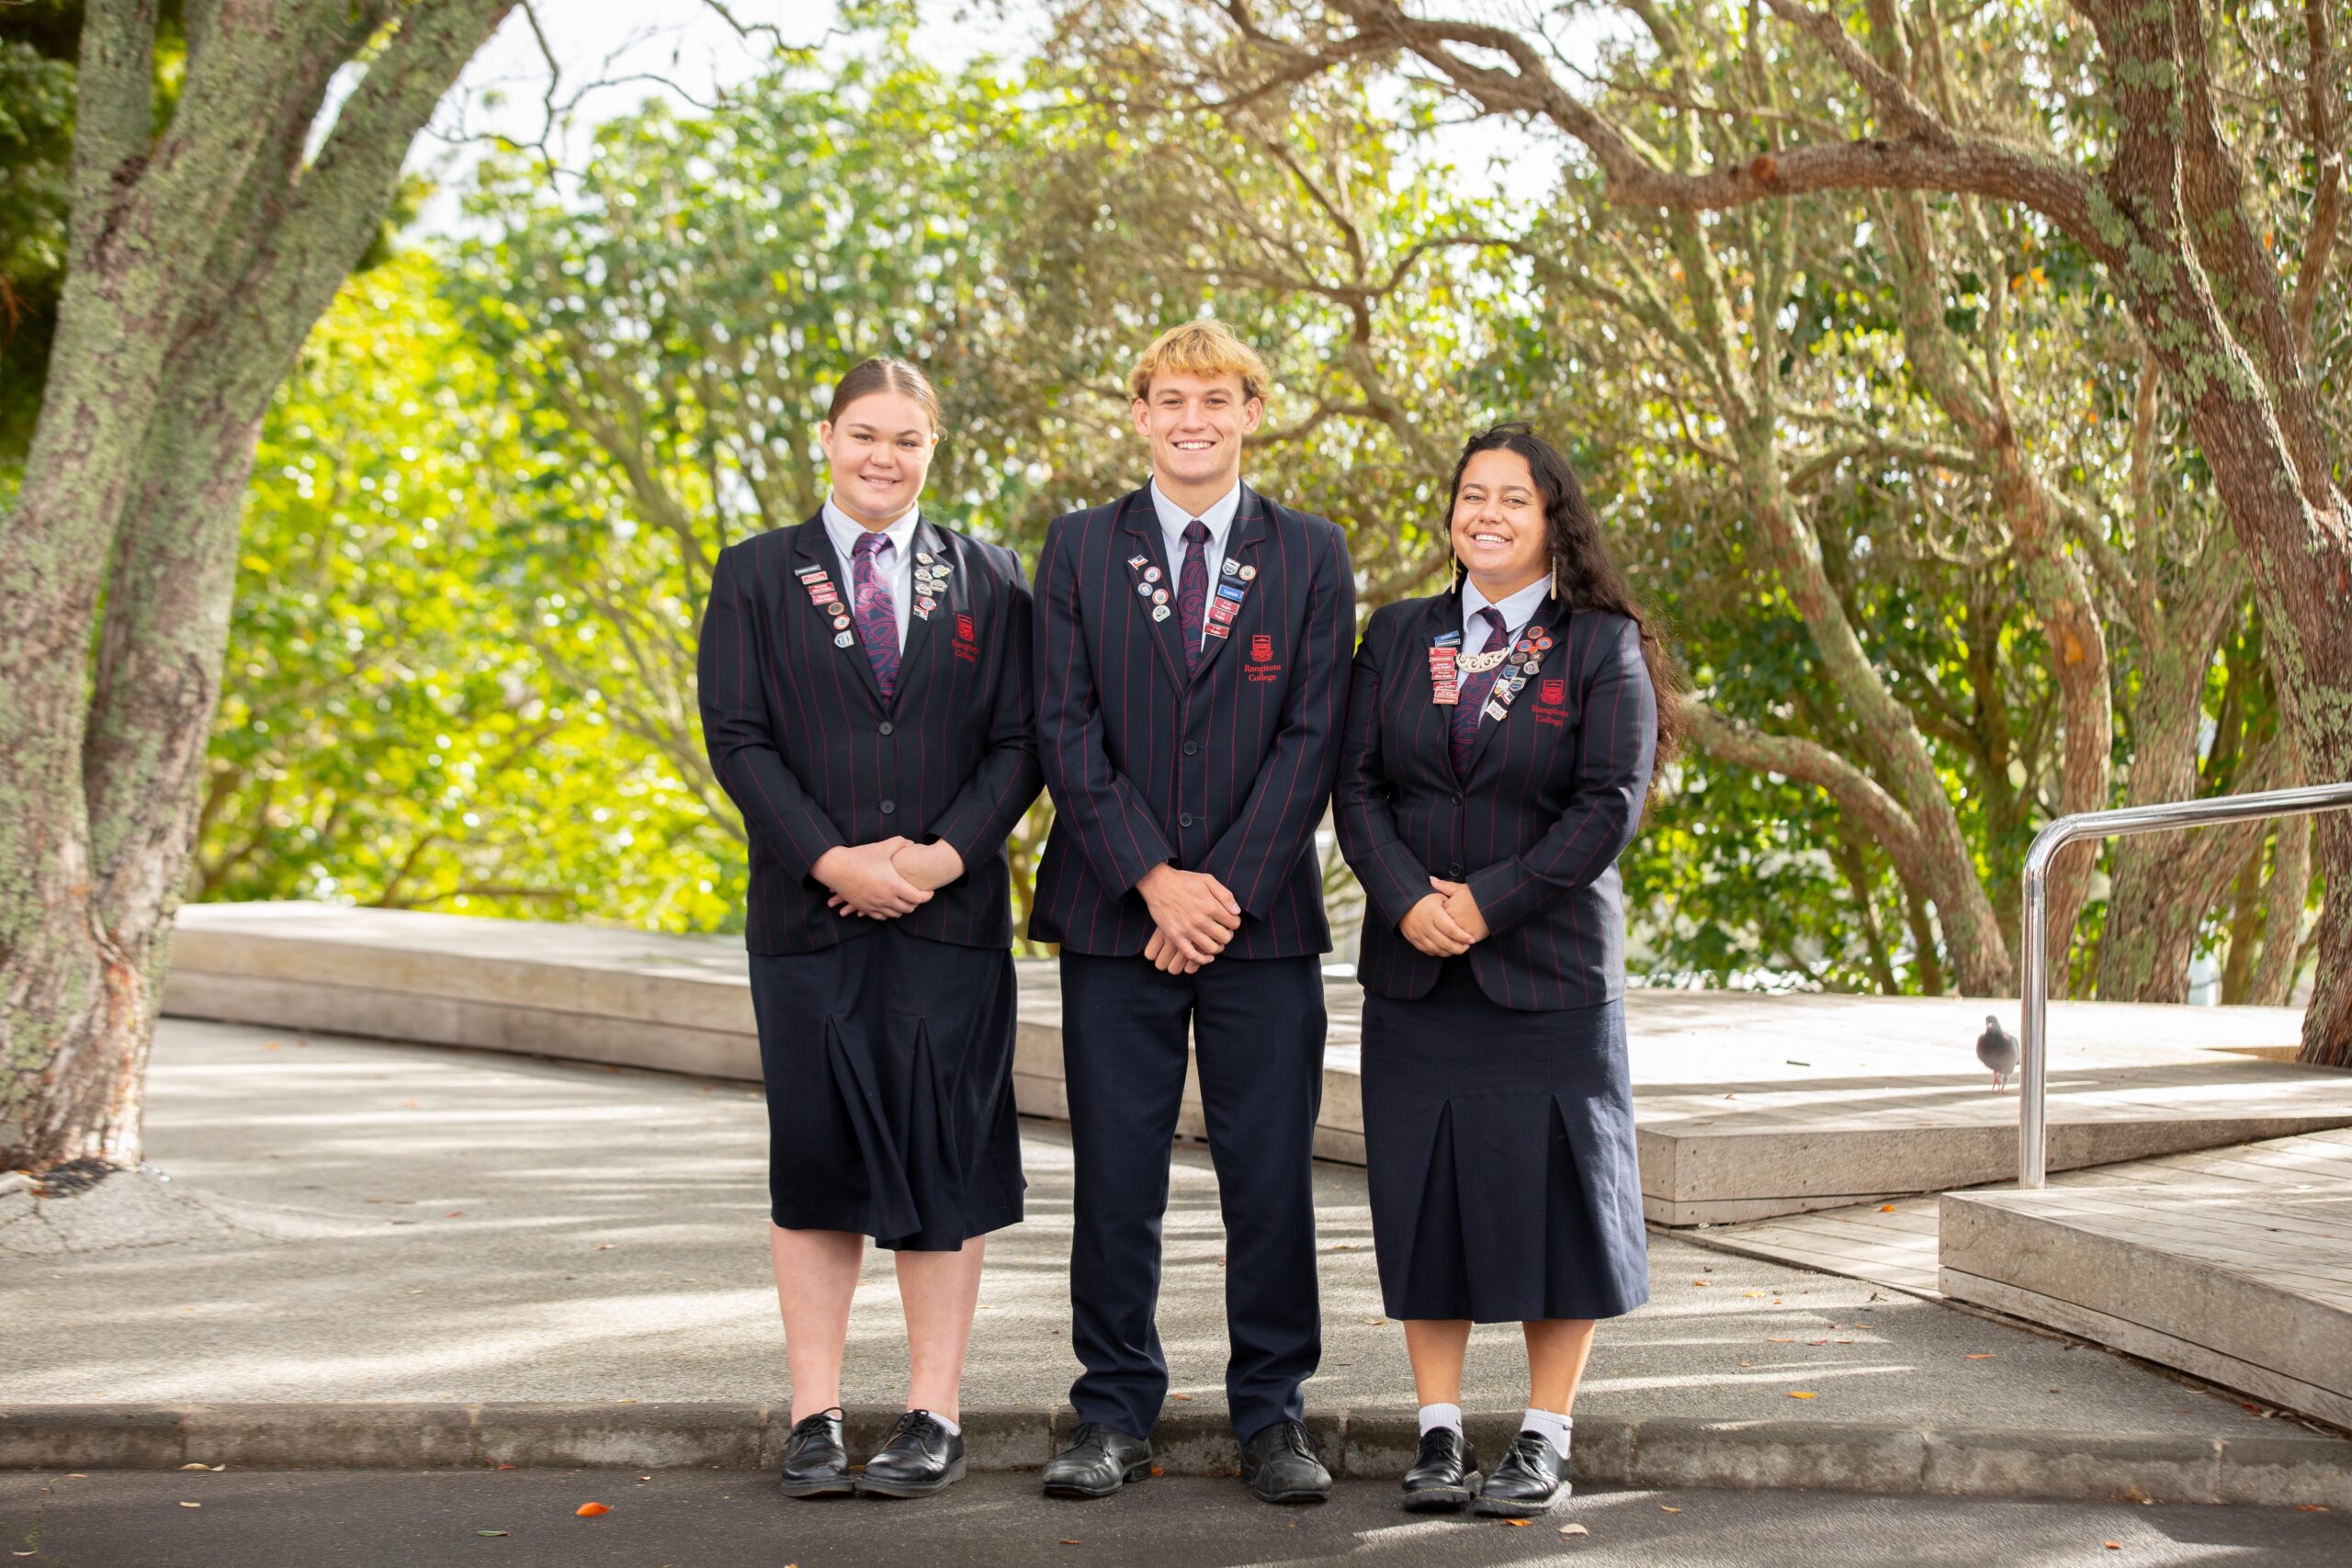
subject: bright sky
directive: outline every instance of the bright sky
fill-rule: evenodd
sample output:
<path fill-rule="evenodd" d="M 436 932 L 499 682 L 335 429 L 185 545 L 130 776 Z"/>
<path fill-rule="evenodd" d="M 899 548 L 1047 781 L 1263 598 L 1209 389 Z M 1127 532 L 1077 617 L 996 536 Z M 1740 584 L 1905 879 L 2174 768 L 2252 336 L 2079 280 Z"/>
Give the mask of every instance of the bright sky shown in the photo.
<path fill-rule="evenodd" d="M 519 8 L 477 57 L 410 156 L 411 168 L 432 175 L 441 187 L 421 214 L 418 227 L 426 232 L 448 232 L 462 226 L 458 194 L 489 134 L 534 141 L 547 125 L 550 84 L 557 107 L 571 112 L 551 134 L 551 144 L 567 164 L 573 163 L 596 124 L 660 97 L 684 108 L 759 71 L 765 57 L 765 38 L 744 39 L 703 0 L 548 0 L 538 7 L 546 49 Z M 1530 199 L 1547 192 L 1557 175 L 1559 139 L 1496 119 L 1448 130 L 1432 151 L 1462 170 L 1464 181 Z M 954 66 L 987 51 L 1014 58 L 1025 52 L 1037 27 L 1026 0 L 1001 8 L 984 0 L 925 0 L 917 46 L 931 59 Z M 833 0 L 728 0 L 727 10 L 748 28 L 771 25 L 794 42 L 819 40 L 836 20 Z M 1456 0 L 1466 14 L 1509 7 L 1511 0 Z"/>

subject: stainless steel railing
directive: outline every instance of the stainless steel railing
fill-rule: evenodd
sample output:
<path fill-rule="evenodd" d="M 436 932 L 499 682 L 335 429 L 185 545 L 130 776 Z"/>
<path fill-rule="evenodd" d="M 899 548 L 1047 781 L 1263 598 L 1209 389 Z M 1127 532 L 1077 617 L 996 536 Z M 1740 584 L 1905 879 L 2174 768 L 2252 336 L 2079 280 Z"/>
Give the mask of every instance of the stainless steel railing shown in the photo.
<path fill-rule="evenodd" d="M 2043 1187 L 2046 1174 L 2047 994 L 2047 872 L 2058 852 L 2078 840 L 2258 819 L 2295 817 L 2352 807 L 2352 783 L 2221 796 L 2066 816 L 2050 822 L 2034 840 L 2025 860 L 2018 969 L 2021 994 L 2019 1186 L 2030 1190 Z"/>

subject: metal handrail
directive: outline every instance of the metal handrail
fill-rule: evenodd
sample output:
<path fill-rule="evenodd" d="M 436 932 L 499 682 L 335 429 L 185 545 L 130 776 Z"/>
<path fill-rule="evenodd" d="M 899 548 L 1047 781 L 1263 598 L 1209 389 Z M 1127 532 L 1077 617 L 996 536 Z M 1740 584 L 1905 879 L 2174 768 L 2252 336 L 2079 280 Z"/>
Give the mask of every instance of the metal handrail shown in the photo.
<path fill-rule="evenodd" d="M 2050 863 L 2063 848 L 2080 840 L 2248 820 L 2297 817 L 2352 807 L 2352 783 L 2221 796 L 2071 815 L 2051 821 L 2031 842 L 2024 865 L 2022 924 L 2018 966 L 2021 992 L 2019 1188 L 2035 1190 L 2044 1186 L 2047 1158 L 2046 1134 L 2047 874 Z"/>

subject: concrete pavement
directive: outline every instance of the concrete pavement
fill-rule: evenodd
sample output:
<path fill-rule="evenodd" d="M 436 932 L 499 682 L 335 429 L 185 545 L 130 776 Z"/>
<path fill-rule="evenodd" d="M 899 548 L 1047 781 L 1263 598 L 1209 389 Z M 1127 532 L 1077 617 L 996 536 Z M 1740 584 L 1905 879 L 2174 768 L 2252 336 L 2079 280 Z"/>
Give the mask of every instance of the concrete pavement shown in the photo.
<path fill-rule="evenodd" d="M 789 1398 L 763 1246 L 763 1110 L 744 1086 L 440 1048 L 399 1046 L 167 1020 L 159 1033 L 151 1088 L 150 1151 L 167 1185 L 118 1178 L 63 1205 L 0 1197 L 0 1313 L 12 1326 L 0 1382 L 0 1445 L 35 1405 L 130 1412 L 277 1403 L 314 1407 L 356 1402 L 421 1403 L 445 1433 L 557 1426 L 569 1436 L 537 1458 L 588 1457 L 580 1431 L 651 1434 L 665 1402 L 759 1408 Z M 1579 1407 L 1579 1460 L 1636 1480 L 1932 1490 L 2119 1495 L 2139 1476 L 2154 1496 L 2352 1502 L 2352 1446 L 2100 1351 L 1898 1293 L 1653 1236 L 1651 1305 L 1604 1328 Z M 1028 1462 L 1077 1369 L 1067 1339 L 1068 1144 L 1057 1126 L 1024 1123 L 1031 1217 L 993 1242 L 965 1395 L 967 1408 L 1009 1423 L 1003 1462 Z M 1410 1438 L 1410 1385 L 1398 1327 L 1381 1317 L 1361 1171 L 1328 1166 L 1317 1171 L 1326 1347 L 1309 1410 L 1375 1474 Z M 1222 1465 L 1222 1269 L 1215 1179 L 1203 1149 L 1179 1146 L 1161 1325 L 1176 1374 L 1168 1436 L 1185 1439 L 1174 1469 Z M 847 1366 L 850 1399 L 883 1410 L 903 1393 L 902 1332 L 885 1258 L 876 1257 L 861 1290 Z M 1504 1412 L 1524 1402 L 1513 1329 L 1478 1331 L 1465 1404 Z M 243 1462 L 281 1462 L 248 1423 Z M 106 1463 L 20 1449 L 11 1463 Z M 328 1442 L 311 1463 L 366 1463 Z M 658 1447 L 603 1451 L 623 1463 L 660 1457 Z M 232 1412 L 197 1422 L 227 1445 Z M 712 1452 L 741 1455 L 742 1432 L 729 1429 Z M 172 1416 L 176 1452 L 189 1452 L 187 1418 Z"/>
<path fill-rule="evenodd" d="M 1517 1529 L 1494 1520 L 1405 1516 L 1390 1484 L 1342 1482 L 1329 1505 L 1276 1509 L 1255 1503 L 1233 1481 L 1154 1479 L 1103 1503 L 1049 1502 L 1023 1474 L 973 1475 L 940 1499 L 899 1505 L 856 1500 L 796 1505 L 773 1496 L 761 1478 L 722 1472 L 623 1471 L 559 1472 L 0 1474 L 0 1548 L 40 1568 L 389 1568 L 461 1563 L 540 1568 L 622 1563 L 633 1568 L 1004 1568 L 1040 1563 L 1158 1568 L 1333 1564 L 1362 1568 L 1603 1562 L 1613 1568 L 1678 1568 L 1702 1562 L 1748 1568 L 1979 1568 L 1996 1562 L 2051 1568 L 2309 1568 L 2352 1560 L 2352 1515 L 2337 1512 L 2068 1503 L 1973 1502 L 1778 1492 L 1581 1491 L 1557 1514 Z M 574 1510 L 594 1499 L 611 1511 L 583 1519 Z"/>

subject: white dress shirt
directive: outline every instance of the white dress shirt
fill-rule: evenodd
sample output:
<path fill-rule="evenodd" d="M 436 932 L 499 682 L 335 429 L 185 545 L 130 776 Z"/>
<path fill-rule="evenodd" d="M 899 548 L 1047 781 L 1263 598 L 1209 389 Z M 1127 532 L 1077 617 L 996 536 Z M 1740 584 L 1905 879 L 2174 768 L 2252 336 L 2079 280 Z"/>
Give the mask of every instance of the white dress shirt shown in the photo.
<path fill-rule="evenodd" d="M 1485 647 L 1485 627 L 1478 612 L 1490 606 L 1500 612 L 1512 641 L 1540 609 L 1550 592 L 1552 582 L 1548 573 L 1498 602 L 1490 601 L 1465 574 L 1462 590 L 1464 638 L 1463 652 L 1476 653 Z"/>
<path fill-rule="evenodd" d="M 919 507 L 910 511 L 882 532 L 890 543 L 876 550 L 874 568 L 892 600 L 899 651 L 904 652 L 911 611 L 912 537 L 921 514 Z M 822 510 L 823 523 L 842 565 L 842 592 L 854 616 L 854 613 L 855 547 L 857 540 L 870 531 L 842 510 L 829 495 Z"/>
<path fill-rule="evenodd" d="M 1242 499 L 1239 482 L 1202 513 L 1196 514 L 1186 512 L 1161 494 L 1155 479 L 1148 487 L 1154 509 L 1161 526 L 1170 577 L 1180 579 L 1187 547 L 1182 535 L 1195 519 L 1206 525 L 1210 536 L 1203 549 L 1212 599 L 1219 583 L 1224 546 Z M 1169 583 L 1171 604 L 1176 596 L 1176 582 Z M 1207 618 L 1204 611 L 1201 636 L 1205 637 Z"/>

